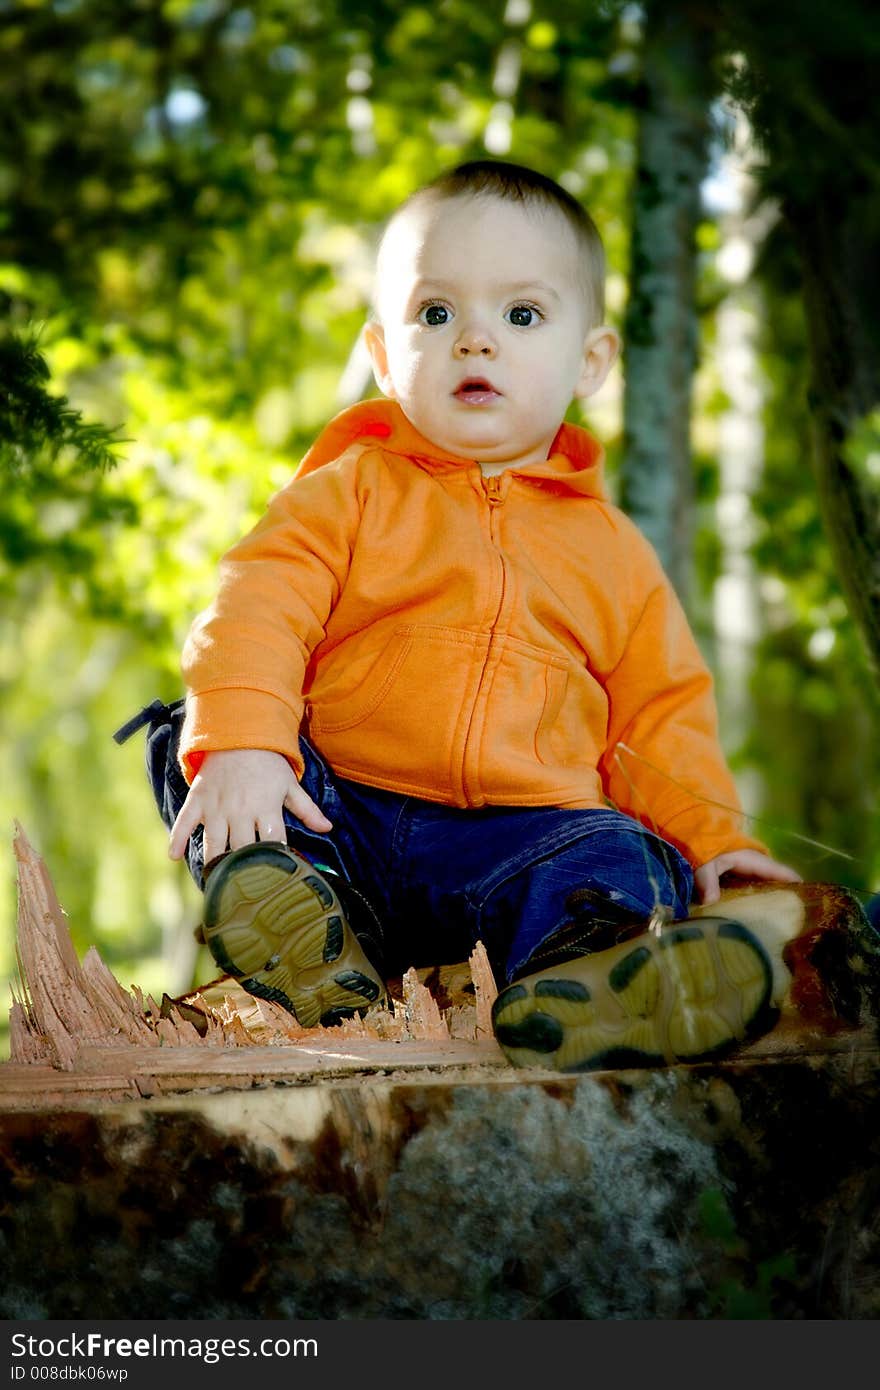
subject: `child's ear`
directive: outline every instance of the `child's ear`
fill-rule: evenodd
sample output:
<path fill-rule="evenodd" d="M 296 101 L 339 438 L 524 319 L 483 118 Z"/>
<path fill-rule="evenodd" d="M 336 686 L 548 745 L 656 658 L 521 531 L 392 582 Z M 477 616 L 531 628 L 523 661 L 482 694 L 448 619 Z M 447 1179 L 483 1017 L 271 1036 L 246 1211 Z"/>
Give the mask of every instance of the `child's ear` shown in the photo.
<path fill-rule="evenodd" d="M 574 396 L 583 399 L 595 394 L 603 384 L 616 360 L 621 346 L 620 338 L 615 329 L 605 325 L 592 330 L 585 339 L 582 370 L 575 389 Z"/>
<path fill-rule="evenodd" d="M 386 397 L 395 399 L 394 387 L 388 367 L 388 361 L 383 328 L 381 324 L 376 321 L 369 321 L 365 327 L 364 332 L 364 339 L 371 359 L 374 377 L 377 385 Z"/>

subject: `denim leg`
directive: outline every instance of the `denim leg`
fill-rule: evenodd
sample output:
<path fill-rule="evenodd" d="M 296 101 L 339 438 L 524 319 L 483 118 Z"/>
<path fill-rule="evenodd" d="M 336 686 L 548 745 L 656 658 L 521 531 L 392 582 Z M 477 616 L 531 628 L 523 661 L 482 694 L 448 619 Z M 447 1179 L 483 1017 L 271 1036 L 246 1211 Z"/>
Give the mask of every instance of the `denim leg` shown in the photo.
<path fill-rule="evenodd" d="M 338 873 L 366 898 L 384 925 L 393 915 L 394 887 L 390 872 L 390 845 L 401 807 L 409 800 L 404 796 L 353 783 L 337 775 L 314 746 L 300 735 L 300 749 L 305 764 L 300 784 L 333 824 L 330 832 L 317 832 L 308 829 L 285 808 L 284 820 L 288 844 L 308 858 L 319 868 L 328 868 Z"/>
<path fill-rule="evenodd" d="M 286 807 L 283 812 L 287 843 L 315 863 L 319 868 L 328 867 L 351 882 L 352 876 L 350 837 L 347 833 L 346 820 L 332 770 L 306 738 L 300 736 L 300 749 L 304 762 L 304 771 L 300 781 L 302 788 L 334 825 L 330 832 L 309 831 Z"/>
<path fill-rule="evenodd" d="M 686 918 L 693 887 L 692 870 L 677 850 L 627 817 L 614 812 L 583 812 L 582 834 L 549 850 L 539 842 L 512 858 L 481 886 L 479 929 L 490 956 L 500 967 L 499 983 L 522 971 L 529 958 L 551 934 L 577 917 L 602 916 L 604 902 L 611 916 L 648 918 L 657 906 L 667 907 L 675 918 Z M 590 890 L 576 908 L 568 900 L 577 889 Z"/>
<path fill-rule="evenodd" d="M 478 939 L 483 939 L 499 984 L 507 981 L 552 932 L 570 920 L 569 897 L 574 889 L 587 889 L 622 913 L 648 917 L 658 903 L 670 908 L 675 917 L 686 917 L 693 886 L 692 872 L 680 853 L 629 818 L 611 810 L 576 810 L 488 807 L 468 811 L 376 789 L 337 777 L 309 742 L 302 737 L 303 788 L 334 824 L 329 833 L 309 831 L 287 811 L 283 812 L 288 842 L 317 864 L 332 868 L 365 894 L 385 926 L 389 973 L 399 973 L 410 965 L 453 963 L 465 959 Z M 169 831 L 189 791 L 175 758 L 183 710 L 174 709 L 171 717 L 156 725 L 147 740 L 147 768 L 156 803 Z M 186 846 L 187 865 L 198 887 L 203 888 L 203 827 L 197 827 Z"/>
<path fill-rule="evenodd" d="M 391 884 L 390 931 L 403 965 L 453 962 L 465 959 L 478 939 L 483 940 L 499 985 L 507 981 L 549 935 L 571 918 L 567 902 L 574 889 L 586 889 L 596 895 L 596 902 L 578 907 L 578 918 L 603 912 L 606 901 L 615 915 L 648 918 L 658 902 L 670 908 L 675 917 L 685 917 L 692 890 L 692 871 L 678 852 L 630 818 L 612 810 L 486 807 L 478 810 L 463 810 L 410 798 L 400 802 L 384 870 Z"/>

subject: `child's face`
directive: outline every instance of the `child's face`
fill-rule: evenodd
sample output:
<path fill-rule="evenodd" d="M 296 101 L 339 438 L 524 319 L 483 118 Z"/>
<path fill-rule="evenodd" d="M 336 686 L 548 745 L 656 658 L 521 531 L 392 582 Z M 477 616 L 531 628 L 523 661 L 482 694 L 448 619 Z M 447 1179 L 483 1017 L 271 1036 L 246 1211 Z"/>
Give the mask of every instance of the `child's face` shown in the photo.
<path fill-rule="evenodd" d="M 383 252 L 376 291 L 381 322 L 369 325 L 367 338 L 377 382 L 385 394 L 398 401 L 416 430 L 448 453 L 481 462 L 485 473 L 545 460 L 572 397 L 587 397 L 599 388 L 616 356 L 619 341 L 611 328 L 590 329 L 590 312 L 576 237 L 561 214 L 486 197 L 418 201 L 392 224 Z"/>

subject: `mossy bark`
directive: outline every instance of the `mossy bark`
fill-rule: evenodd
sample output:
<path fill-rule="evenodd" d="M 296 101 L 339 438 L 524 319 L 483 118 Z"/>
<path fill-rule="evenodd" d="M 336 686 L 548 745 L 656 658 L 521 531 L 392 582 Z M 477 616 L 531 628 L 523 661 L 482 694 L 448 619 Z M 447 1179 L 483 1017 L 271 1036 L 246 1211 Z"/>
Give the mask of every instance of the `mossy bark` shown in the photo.
<path fill-rule="evenodd" d="M 44 1113 L 0 1113 L 0 1313 L 8 1319 L 140 1317 L 157 1318 L 376 1318 L 465 1319 L 876 1318 L 879 1312 L 878 1073 L 876 1052 L 835 1054 L 581 1077 L 398 1081 L 376 1077 L 258 1091 L 175 1097 Z"/>

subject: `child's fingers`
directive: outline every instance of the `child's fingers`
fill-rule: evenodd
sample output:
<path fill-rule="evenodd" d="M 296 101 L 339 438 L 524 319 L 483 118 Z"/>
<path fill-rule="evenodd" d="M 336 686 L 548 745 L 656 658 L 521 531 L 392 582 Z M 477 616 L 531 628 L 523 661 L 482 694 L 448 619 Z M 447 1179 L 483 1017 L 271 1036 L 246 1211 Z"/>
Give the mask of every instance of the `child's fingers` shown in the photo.
<path fill-rule="evenodd" d="M 699 894 L 700 902 L 705 905 L 709 905 L 719 900 L 720 896 L 719 867 L 717 861 L 711 861 L 695 871 L 694 878 Z"/>
<path fill-rule="evenodd" d="M 791 867 L 772 860 L 768 860 L 753 870 L 758 876 L 775 881 L 790 882 L 803 882 L 801 875 Z"/>
<path fill-rule="evenodd" d="M 332 829 L 332 823 L 308 795 L 298 783 L 286 794 L 284 803 L 290 810 L 307 828 L 320 832 L 325 832 Z"/>
<path fill-rule="evenodd" d="M 800 875 L 793 869 L 756 850 L 744 849 L 723 854 L 696 869 L 694 877 L 700 900 L 705 905 L 717 902 L 720 897 L 720 880 L 723 875 L 732 871 L 744 876 L 779 882 L 802 882 Z"/>
<path fill-rule="evenodd" d="M 715 862 L 721 874 L 732 870 L 739 873 L 773 881 L 796 882 L 802 881 L 800 875 L 793 869 L 756 850 L 745 849 L 722 855 Z"/>
<path fill-rule="evenodd" d="M 233 752 L 212 754 L 195 780 L 172 828 L 169 844 L 169 857 L 180 860 L 184 855 L 189 838 L 199 825 L 203 825 L 203 857 L 206 864 L 227 850 L 241 848 L 256 841 L 287 841 L 283 813 L 285 805 L 309 829 L 322 833 L 331 830 L 332 824 L 295 779 L 286 760 L 261 750 L 238 750 Z"/>
<path fill-rule="evenodd" d="M 230 829 L 227 818 L 223 816 L 212 815 L 205 816 L 202 822 L 203 826 L 203 862 L 206 866 L 215 858 L 225 853 L 229 839 Z"/>
<path fill-rule="evenodd" d="M 283 809 L 280 808 L 272 814 L 260 814 L 257 818 L 257 829 L 261 842 L 273 841 L 285 843 L 287 838 L 283 815 Z"/>
<path fill-rule="evenodd" d="M 202 823 L 201 810 L 191 798 L 187 797 L 177 816 L 171 831 L 168 852 L 171 859 L 178 860 L 183 857 L 187 843 L 194 829 Z"/>
<path fill-rule="evenodd" d="M 229 817 L 228 826 L 228 839 L 230 851 L 241 848 L 256 841 L 257 824 L 255 815 L 239 814 Z"/>

